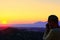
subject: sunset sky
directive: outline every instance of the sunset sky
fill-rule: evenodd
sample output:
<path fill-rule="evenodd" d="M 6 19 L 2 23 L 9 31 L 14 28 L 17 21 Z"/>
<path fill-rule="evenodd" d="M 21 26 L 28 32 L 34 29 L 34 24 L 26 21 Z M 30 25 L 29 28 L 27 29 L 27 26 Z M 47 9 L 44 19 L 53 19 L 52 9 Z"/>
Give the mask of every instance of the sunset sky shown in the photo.
<path fill-rule="evenodd" d="M 47 21 L 48 16 L 52 14 L 57 15 L 59 18 L 60 21 L 60 0 L 0 0 L 0 24 L 4 23 L 11 24 L 20 24 L 33 23 L 39 21 Z"/>

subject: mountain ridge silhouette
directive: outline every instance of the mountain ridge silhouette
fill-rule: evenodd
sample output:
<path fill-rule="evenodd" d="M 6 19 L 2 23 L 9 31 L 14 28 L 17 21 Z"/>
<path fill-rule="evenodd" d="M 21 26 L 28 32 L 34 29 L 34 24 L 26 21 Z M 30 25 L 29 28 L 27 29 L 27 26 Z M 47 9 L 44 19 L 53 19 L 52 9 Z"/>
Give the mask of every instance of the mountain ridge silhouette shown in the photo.
<path fill-rule="evenodd" d="M 32 24 L 15 24 L 11 25 L 14 27 L 36 27 L 45 28 L 45 26 L 47 22 L 42 22 L 38 21 L 40 22 L 36 22 Z"/>
<path fill-rule="evenodd" d="M 37 22 L 36 22 L 32 24 L 12 24 L 13 27 L 36 27 L 45 28 L 45 27 L 47 23 L 48 22 L 43 22 L 39 21 Z M 60 22 L 59 20 L 59 24 L 60 26 Z"/>

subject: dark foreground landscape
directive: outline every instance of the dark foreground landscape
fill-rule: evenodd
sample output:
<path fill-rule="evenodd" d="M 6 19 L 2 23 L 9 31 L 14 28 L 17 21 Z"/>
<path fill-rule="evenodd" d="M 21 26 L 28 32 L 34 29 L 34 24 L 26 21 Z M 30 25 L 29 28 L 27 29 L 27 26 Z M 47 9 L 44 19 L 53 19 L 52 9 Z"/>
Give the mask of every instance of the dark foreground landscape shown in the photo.
<path fill-rule="evenodd" d="M 23 29 L 11 28 L 10 27 L 4 30 L 1 30 L 0 33 L 0 40 L 42 40 L 43 35 L 43 31 L 39 30 L 41 31 L 38 31 L 34 30 L 36 31 L 32 30 L 34 31 L 30 30 L 32 29 L 28 30 Z"/>

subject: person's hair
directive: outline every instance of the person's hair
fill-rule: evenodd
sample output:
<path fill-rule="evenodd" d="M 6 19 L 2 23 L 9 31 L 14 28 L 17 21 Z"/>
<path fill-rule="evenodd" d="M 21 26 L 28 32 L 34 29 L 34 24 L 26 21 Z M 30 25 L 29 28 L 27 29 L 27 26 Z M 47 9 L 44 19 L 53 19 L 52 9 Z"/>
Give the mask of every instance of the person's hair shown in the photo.
<path fill-rule="evenodd" d="M 46 25 L 46 34 L 47 32 L 47 35 L 50 30 L 48 23 Z"/>
<path fill-rule="evenodd" d="M 48 18 L 48 22 L 52 21 L 53 22 L 57 24 L 58 24 L 58 17 L 55 15 L 50 15 Z"/>

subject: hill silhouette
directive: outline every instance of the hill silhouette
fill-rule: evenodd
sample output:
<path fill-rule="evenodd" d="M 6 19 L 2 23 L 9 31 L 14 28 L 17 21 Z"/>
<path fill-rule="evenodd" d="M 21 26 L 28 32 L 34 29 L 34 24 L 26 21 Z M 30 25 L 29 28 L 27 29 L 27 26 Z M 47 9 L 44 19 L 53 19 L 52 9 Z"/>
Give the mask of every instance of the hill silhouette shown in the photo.
<path fill-rule="evenodd" d="M 0 30 L 0 40 L 42 40 L 43 32 L 35 31 L 29 31 L 20 29 L 12 28 L 14 27 L 10 27 L 4 30 Z"/>

